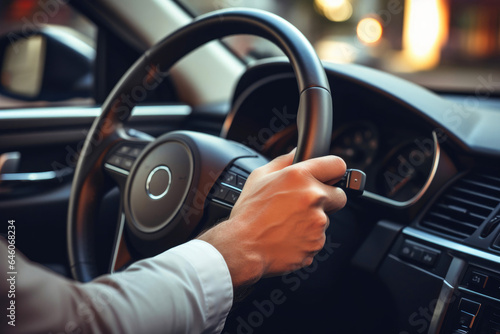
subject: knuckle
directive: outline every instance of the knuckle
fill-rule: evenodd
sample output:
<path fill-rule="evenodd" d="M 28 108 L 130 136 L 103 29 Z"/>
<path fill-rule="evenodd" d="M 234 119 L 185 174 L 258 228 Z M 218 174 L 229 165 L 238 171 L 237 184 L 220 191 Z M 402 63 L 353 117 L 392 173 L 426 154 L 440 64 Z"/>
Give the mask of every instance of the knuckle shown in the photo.
<path fill-rule="evenodd" d="M 309 256 L 310 257 L 305 258 L 302 263 L 302 267 L 306 267 L 311 265 L 313 261 L 313 257 Z"/>
<path fill-rule="evenodd" d="M 302 168 L 300 168 L 295 165 L 294 166 L 290 166 L 286 168 L 283 170 L 286 177 L 288 179 L 291 181 L 295 181 L 302 180 L 304 179 L 306 175 L 306 171 Z"/>
<path fill-rule="evenodd" d="M 313 205 L 315 206 L 320 205 L 325 202 L 328 198 L 328 195 L 326 191 L 316 184 L 312 183 L 314 184 L 309 184 L 302 187 L 301 188 L 302 193 L 301 195 L 304 200 L 307 204 Z"/>
<path fill-rule="evenodd" d="M 317 225 L 321 227 L 325 227 L 326 226 L 328 222 L 328 218 L 324 211 L 322 210 L 316 210 L 313 212 L 315 212 L 311 217 L 311 219 L 314 225 Z"/>
<path fill-rule="evenodd" d="M 326 237 L 324 233 L 323 233 L 321 237 L 315 242 L 313 247 L 314 247 L 313 251 L 316 253 L 320 251 L 324 246 L 326 241 Z"/>
<path fill-rule="evenodd" d="M 315 189 L 307 188 L 303 188 L 303 194 L 300 196 L 303 198 L 304 202 L 308 204 L 308 205 L 313 204 L 314 204 L 320 200 L 321 196 L 321 195 L 316 192 Z"/>

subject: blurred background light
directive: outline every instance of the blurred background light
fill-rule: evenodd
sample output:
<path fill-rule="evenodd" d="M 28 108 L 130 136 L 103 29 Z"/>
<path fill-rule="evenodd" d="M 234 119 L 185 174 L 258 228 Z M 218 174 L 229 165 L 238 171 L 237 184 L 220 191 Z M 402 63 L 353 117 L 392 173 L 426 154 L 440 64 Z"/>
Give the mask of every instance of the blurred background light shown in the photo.
<path fill-rule="evenodd" d="M 356 59 L 358 51 L 352 44 L 346 42 L 330 40 L 323 40 L 315 44 L 316 50 L 320 59 L 327 61 L 338 63 L 353 63 Z"/>
<path fill-rule="evenodd" d="M 366 44 L 373 44 L 377 43 L 381 39 L 383 32 L 383 28 L 381 23 L 376 19 L 372 17 L 367 17 L 360 20 L 357 26 L 356 30 L 357 36 L 359 40 Z"/>
<path fill-rule="evenodd" d="M 342 22 L 346 21 L 351 18 L 353 13 L 353 9 L 352 5 L 349 0 L 315 0 L 314 4 L 317 11 L 331 21 L 338 22 Z"/>
<path fill-rule="evenodd" d="M 405 7 L 403 31 L 403 55 L 406 61 L 410 66 L 409 70 L 426 70 L 434 68 L 439 64 L 441 51 L 443 44 L 446 43 L 448 36 L 448 10 L 444 0 L 405 0 Z"/>

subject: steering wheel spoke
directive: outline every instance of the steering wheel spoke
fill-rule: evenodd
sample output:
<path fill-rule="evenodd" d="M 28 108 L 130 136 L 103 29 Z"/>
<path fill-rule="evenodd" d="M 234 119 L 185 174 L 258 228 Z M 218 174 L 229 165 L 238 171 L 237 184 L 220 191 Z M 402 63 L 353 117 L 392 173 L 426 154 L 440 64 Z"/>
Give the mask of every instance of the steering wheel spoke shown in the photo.
<path fill-rule="evenodd" d="M 126 217 L 124 213 L 120 209 L 120 213 L 113 246 L 110 263 L 109 272 L 112 273 L 116 272 L 126 267 L 134 261 L 134 259 L 125 239 L 124 230 L 126 222 L 125 221 Z"/>

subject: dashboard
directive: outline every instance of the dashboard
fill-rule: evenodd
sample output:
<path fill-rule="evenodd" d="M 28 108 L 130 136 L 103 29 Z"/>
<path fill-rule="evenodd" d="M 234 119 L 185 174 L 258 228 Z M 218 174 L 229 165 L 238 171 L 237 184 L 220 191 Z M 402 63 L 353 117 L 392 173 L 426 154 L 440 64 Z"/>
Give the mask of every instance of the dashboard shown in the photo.
<path fill-rule="evenodd" d="M 342 157 L 349 168 L 362 169 L 368 177 L 363 198 L 349 200 L 348 208 L 330 218 L 337 221 L 336 235 L 356 234 L 356 238 L 339 240 L 339 244 L 351 248 L 346 253 L 350 261 L 343 267 L 336 267 L 336 271 L 348 272 L 354 268 L 362 273 L 360 282 L 354 283 L 358 278 L 339 284 L 350 293 L 344 304 L 354 310 L 369 300 L 370 312 L 380 319 L 381 325 L 361 323 L 353 327 L 352 313 L 331 309 L 328 319 L 335 319 L 340 330 L 356 333 L 381 330 L 387 333 L 500 333 L 500 187 L 499 148 L 500 136 L 495 124 L 500 124 L 499 103 L 495 100 L 481 101 L 459 96 L 439 96 L 421 87 L 381 72 L 354 65 L 337 65 L 324 63 L 331 89 L 334 109 L 333 134 L 330 140 L 330 153 Z M 276 59 L 254 63 L 241 78 L 235 90 L 231 111 L 223 127 L 221 136 L 244 144 L 270 159 L 288 152 L 297 145 L 296 113 L 299 98 L 294 74 L 286 60 Z M 331 281 L 320 281 L 323 292 L 331 288 Z M 345 211 L 349 212 L 347 220 L 342 222 Z M 423 309 L 429 310 L 427 315 L 421 314 Z"/>

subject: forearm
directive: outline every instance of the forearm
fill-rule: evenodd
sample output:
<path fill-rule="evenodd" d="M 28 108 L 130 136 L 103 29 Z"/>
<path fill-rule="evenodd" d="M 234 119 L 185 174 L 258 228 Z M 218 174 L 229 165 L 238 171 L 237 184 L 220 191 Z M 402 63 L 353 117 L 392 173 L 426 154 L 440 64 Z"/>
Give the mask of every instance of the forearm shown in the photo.
<path fill-rule="evenodd" d="M 113 275 L 107 275 L 87 284 L 76 283 L 53 274 L 22 259 L 18 260 L 18 278 L 16 296 L 17 313 L 15 327 L 9 326 L 2 328 L 2 332 L 23 333 L 143 333 L 207 333 L 220 331 L 231 304 L 232 296 L 231 283 L 222 257 L 206 243 L 195 241 L 196 252 L 187 253 L 178 248 L 161 254 L 156 257 L 136 263 L 125 272 Z M 206 260 L 215 257 L 215 262 L 222 261 L 221 266 Z"/>

